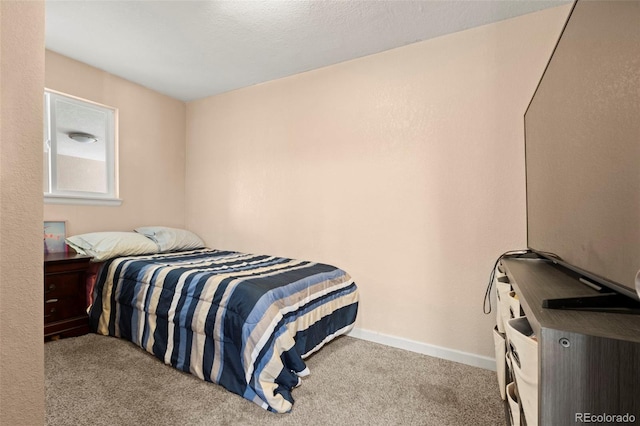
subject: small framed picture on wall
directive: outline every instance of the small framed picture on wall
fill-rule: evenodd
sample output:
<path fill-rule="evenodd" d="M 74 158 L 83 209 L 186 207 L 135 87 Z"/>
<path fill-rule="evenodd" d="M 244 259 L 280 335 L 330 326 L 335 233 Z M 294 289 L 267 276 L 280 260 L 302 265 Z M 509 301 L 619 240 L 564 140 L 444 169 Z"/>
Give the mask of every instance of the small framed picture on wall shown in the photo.
<path fill-rule="evenodd" d="M 65 242 L 66 234 L 66 221 L 44 221 L 44 253 L 63 253 L 67 252 L 67 246 Z"/>

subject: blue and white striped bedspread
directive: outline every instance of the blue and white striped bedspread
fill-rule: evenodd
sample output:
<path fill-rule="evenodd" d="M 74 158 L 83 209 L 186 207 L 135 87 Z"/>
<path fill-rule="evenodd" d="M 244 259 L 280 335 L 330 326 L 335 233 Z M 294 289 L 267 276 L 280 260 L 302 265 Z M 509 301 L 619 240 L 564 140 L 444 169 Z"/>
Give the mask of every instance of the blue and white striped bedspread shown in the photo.
<path fill-rule="evenodd" d="M 269 256 L 208 249 L 185 252 L 116 258 L 106 262 L 97 279 L 90 315 L 91 329 L 98 333 L 128 339 L 170 365 L 208 381 L 217 383 L 271 411 L 286 412 L 291 410 L 293 402 L 291 391 L 308 372 L 303 359 L 334 338 L 349 331 L 353 327 L 358 307 L 358 289 L 348 273 L 329 265 Z"/>

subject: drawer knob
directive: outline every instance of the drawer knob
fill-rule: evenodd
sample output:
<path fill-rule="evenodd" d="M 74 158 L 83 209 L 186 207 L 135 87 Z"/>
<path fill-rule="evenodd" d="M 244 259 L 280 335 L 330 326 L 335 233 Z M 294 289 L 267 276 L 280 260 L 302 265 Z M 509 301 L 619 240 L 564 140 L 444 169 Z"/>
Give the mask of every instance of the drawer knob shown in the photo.
<path fill-rule="evenodd" d="M 56 289 L 56 285 L 54 284 L 50 284 L 48 288 L 51 291 Z"/>

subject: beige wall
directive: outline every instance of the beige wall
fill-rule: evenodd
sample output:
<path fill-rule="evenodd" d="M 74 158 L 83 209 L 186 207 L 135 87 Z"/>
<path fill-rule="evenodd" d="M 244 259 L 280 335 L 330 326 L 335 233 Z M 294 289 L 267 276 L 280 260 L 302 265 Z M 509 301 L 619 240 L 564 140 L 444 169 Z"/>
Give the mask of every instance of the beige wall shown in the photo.
<path fill-rule="evenodd" d="M 45 204 L 44 214 L 45 220 L 67 220 L 67 235 L 94 231 L 111 230 L 130 230 L 139 225 L 151 225 L 184 226 L 185 127 L 185 104 L 181 102 L 95 68 L 50 51 L 46 51 L 45 84 L 48 88 L 118 108 L 119 112 L 119 163 L 120 197 L 124 201 L 119 207 Z"/>
<path fill-rule="evenodd" d="M 44 425 L 43 295 L 42 278 L 42 174 L 41 145 L 35 142 L 42 140 L 42 95 L 44 84 L 44 3 L 40 1 L 26 2 L 0 1 L 0 282 L 0 425 Z"/>
<path fill-rule="evenodd" d="M 570 9 L 561 7 L 407 46 L 371 56 L 189 103 L 187 109 L 186 225 L 203 236 L 210 246 L 311 259 L 338 265 L 352 274 L 361 289 L 361 306 L 357 328 L 483 356 L 493 356 L 491 333 L 495 317 L 482 315 L 483 296 L 493 262 L 504 251 L 526 247 L 523 114 Z"/>

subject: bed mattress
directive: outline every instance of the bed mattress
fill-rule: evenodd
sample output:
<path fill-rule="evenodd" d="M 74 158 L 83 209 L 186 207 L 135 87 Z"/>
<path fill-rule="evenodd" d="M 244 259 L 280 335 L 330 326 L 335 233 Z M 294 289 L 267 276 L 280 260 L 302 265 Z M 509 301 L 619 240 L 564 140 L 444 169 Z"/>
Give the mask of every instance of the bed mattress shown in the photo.
<path fill-rule="evenodd" d="M 90 313 L 91 330 L 98 333 L 127 339 L 174 367 L 211 382 L 217 383 L 268 410 L 280 413 L 290 411 L 293 403 L 291 392 L 309 372 L 304 362 L 305 358 L 339 335 L 347 333 L 353 327 L 358 307 L 358 290 L 351 277 L 344 271 L 331 265 L 271 256 L 210 249 L 185 252 L 116 258 L 105 262 L 96 281 Z"/>

